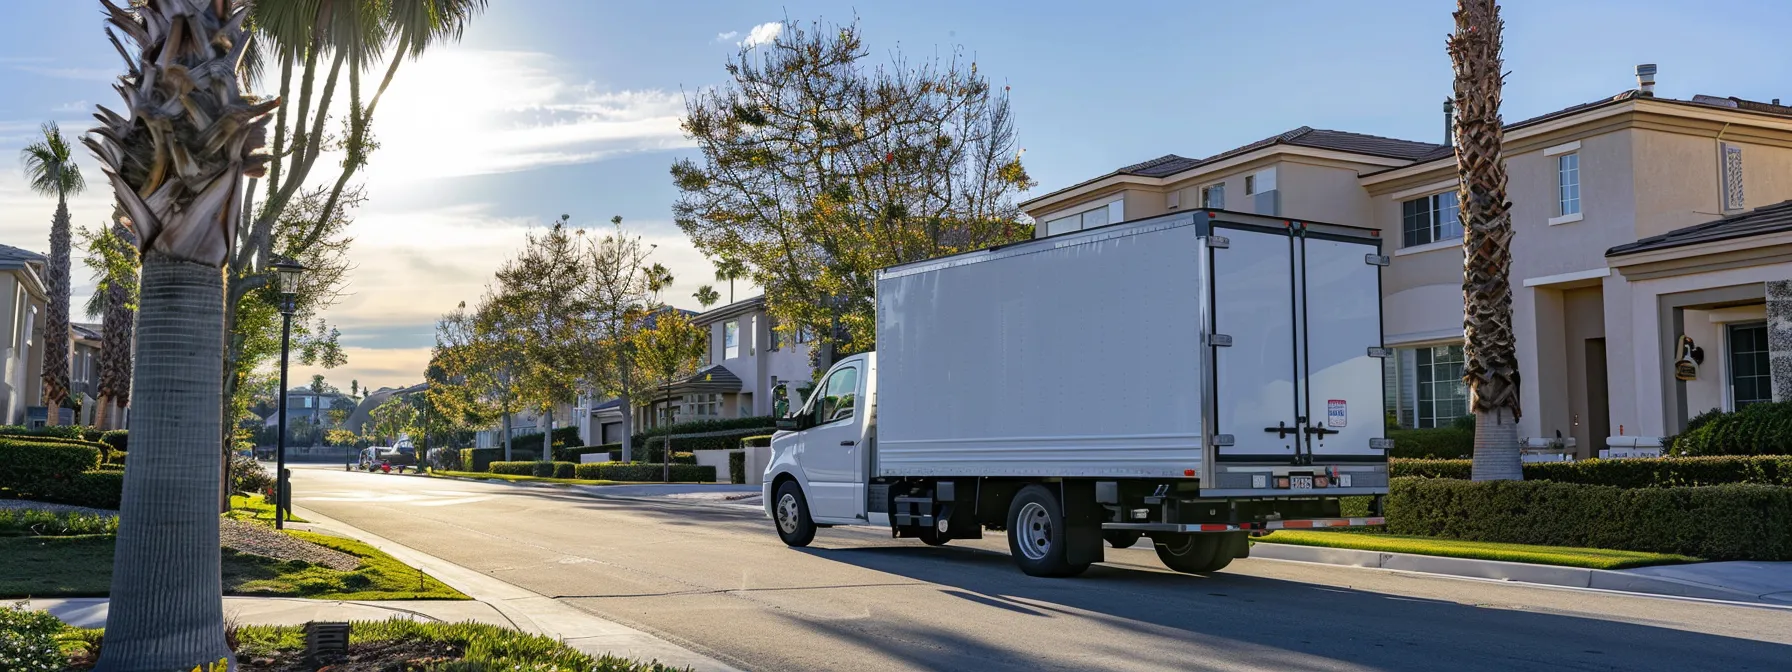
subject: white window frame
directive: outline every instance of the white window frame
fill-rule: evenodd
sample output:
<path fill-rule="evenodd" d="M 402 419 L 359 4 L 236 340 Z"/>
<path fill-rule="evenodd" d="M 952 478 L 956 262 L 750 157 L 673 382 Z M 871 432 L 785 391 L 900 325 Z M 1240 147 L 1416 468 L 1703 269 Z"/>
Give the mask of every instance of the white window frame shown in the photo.
<path fill-rule="evenodd" d="M 1253 196 L 1256 192 L 1256 174 L 1251 174 L 1244 177 L 1244 196 Z"/>
<path fill-rule="evenodd" d="M 1552 226 L 1581 221 L 1584 217 L 1584 192 L 1583 167 L 1580 161 L 1579 152 L 1581 145 L 1579 140 L 1545 149 L 1544 156 L 1555 158 L 1555 216 L 1550 218 L 1547 223 Z M 1569 198 L 1566 193 L 1572 186 L 1573 198 Z M 1572 166 L 1565 165 L 1571 162 Z"/>
<path fill-rule="evenodd" d="M 1225 182 L 1218 182 L 1200 188 L 1201 208 L 1225 209 Z M 1211 198 L 1215 193 L 1219 196 L 1217 205 Z"/>
<path fill-rule="evenodd" d="M 1400 200 L 1401 210 L 1400 237 L 1401 248 L 1396 254 L 1405 253 L 1409 250 L 1415 252 L 1459 246 L 1463 236 L 1460 220 L 1460 201 L 1456 202 L 1453 209 L 1457 214 L 1457 230 L 1453 236 L 1435 238 L 1425 243 L 1409 244 L 1405 217 L 1405 205 L 1412 201 L 1425 200 L 1433 216 L 1431 225 L 1434 230 L 1442 231 L 1444 227 L 1440 223 L 1445 210 L 1440 203 L 1445 194 L 1459 198 L 1457 190 L 1446 189 L 1427 194 L 1414 196 Z"/>
<path fill-rule="evenodd" d="M 723 342 L 724 359 L 733 359 L 739 357 L 740 347 L 740 324 L 739 319 L 724 321 L 722 338 Z"/>
<path fill-rule="evenodd" d="M 1041 219 L 1047 236 L 1072 232 L 1125 221 L 1124 212 L 1124 198 L 1116 198 L 1092 207 L 1080 206 L 1070 212 Z M 1092 214 L 1103 210 L 1106 220 L 1092 225 L 1089 218 Z"/>

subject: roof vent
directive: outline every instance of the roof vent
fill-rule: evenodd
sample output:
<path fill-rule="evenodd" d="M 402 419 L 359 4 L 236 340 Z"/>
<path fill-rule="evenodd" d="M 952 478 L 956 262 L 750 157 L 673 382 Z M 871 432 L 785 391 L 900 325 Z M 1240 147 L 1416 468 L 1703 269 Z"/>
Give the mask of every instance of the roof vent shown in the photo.
<path fill-rule="evenodd" d="M 1635 73 L 1637 79 L 1639 92 L 1644 96 L 1649 97 L 1654 97 L 1655 81 L 1655 76 L 1657 72 L 1657 64 L 1641 64 L 1636 66 Z"/>
<path fill-rule="evenodd" d="M 1738 107 L 1737 100 L 1730 98 L 1698 94 L 1693 97 L 1692 102 L 1721 107 L 1734 108 Z"/>

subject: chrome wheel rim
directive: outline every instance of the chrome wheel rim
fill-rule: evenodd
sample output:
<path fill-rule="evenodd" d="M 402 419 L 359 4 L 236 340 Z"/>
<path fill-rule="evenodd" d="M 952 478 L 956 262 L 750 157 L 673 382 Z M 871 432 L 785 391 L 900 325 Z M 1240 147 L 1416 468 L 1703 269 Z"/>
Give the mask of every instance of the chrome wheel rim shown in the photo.
<path fill-rule="evenodd" d="M 787 493 L 780 498 L 777 507 L 777 517 L 780 530 L 786 534 L 795 534 L 798 526 L 798 508 L 796 498 L 794 494 Z"/>
<path fill-rule="evenodd" d="M 1053 531 L 1049 514 L 1044 506 L 1036 502 L 1029 502 L 1022 508 L 1017 517 L 1015 531 L 1021 553 L 1030 560 L 1042 560 L 1051 548 Z"/>

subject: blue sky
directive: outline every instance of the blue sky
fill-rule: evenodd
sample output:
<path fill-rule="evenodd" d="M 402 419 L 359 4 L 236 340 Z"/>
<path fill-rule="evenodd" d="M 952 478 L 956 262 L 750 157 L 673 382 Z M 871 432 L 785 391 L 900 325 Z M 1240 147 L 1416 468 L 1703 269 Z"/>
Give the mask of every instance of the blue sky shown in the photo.
<path fill-rule="evenodd" d="M 350 295 L 328 315 L 343 328 L 351 363 L 326 375 L 345 388 L 350 378 L 376 386 L 411 384 L 421 378 L 435 316 L 479 295 L 498 263 L 521 245 L 523 232 L 568 212 L 575 223 L 601 228 L 613 214 L 659 246 L 657 253 L 679 279 L 669 299 L 696 309 L 690 294 L 714 273 L 670 222 L 670 162 L 692 151 L 676 129 L 683 93 L 722 82 L 724 63 L 756 29 L 761 37 L 784 21 L 859 21 L 875 60 L 948 55 L 958 45 L 997 83 L 1011 86 L 1020 143 L 1039 194 L 1163 153 L 1204 156 L 1303 125 L 1436 142 L 1442 138 L 1441 103 L 1450 89 L 1450 66 L 1442 47 L 1454 3 L 1447 0 L 1378 0 L 1374 2 L 877 2 L 596 2 L 589 0 L 494 0 L 460 43 L 404 66 L 374 125 L 382 146 L 365 173 L 369 200 L 357 215 Z M 1792 4 L 1767 0 L 1708 0 L 1701 2 L 1516 0 L 1506 3 L 1508 80 L 1504 116 L 1512 121 L 1632 88 L 1634 64 L 1657 62 L 1660 95 L 1689 99 L 1693 94 L 1792 99 L 1792 52 L 1783 41 L 1783 26 L 1792 25 Z M 45 250 L 52 202 L 24 191 L 16 153 L 45 120 L 61 120 L 67 132 L 87 129 L 92 105 L 116 100 L 108 85 L 121 66 L 102 36 L 97 1 L 38 0 L 13 3 L 0 35 L 0 206 L 0 243 Z M 111 212 L 106 190 L 94 187 L 70 204 L 77 224 L 95 225 Z M 75 290 L 80 302 L 92 287 L 81 276 Z"/>

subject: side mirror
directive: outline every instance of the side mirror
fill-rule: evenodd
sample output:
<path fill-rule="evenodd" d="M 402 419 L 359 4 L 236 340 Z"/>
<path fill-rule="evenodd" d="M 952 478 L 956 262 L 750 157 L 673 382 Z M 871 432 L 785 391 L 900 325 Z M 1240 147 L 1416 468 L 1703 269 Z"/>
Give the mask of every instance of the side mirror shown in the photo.
<path fill-rule="evenodd" d="M 789 388 L 787 384 L 780 384 L 773 389 L 774 403 L 774 417 L 782 419 L 790 415 Z M 780 428 L 783 428 L 780 423 Z"/>
<path fill-rule="evenodd" d="M 799 419 L 794 417 L 781 417 L 776 420 L 776 428 L 783 431 L 798 431 L 801 429 Z"/>

